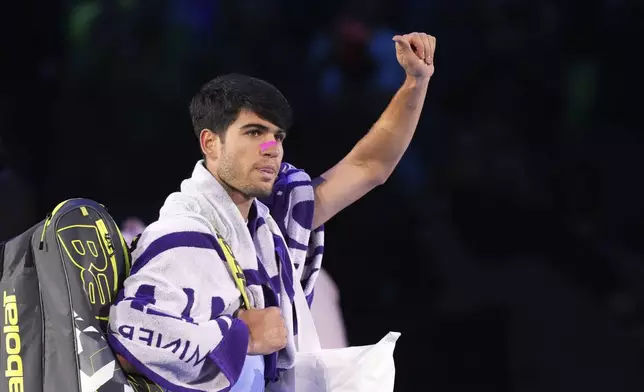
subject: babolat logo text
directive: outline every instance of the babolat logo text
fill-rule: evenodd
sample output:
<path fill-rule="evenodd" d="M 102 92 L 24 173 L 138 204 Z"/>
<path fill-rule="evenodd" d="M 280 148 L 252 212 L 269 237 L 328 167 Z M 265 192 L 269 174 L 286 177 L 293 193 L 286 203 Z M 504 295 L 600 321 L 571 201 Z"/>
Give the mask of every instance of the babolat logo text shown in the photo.
<path fill-rule="evenodd" d="M 5 376 L 8 380 L 8 390 L 11 392 L 24 392 L 23 385 L 23 363 L 21 355 L 21 345 L 17 304 L 15 295 L 8 295 L 4 290 L 3 297 L 3 311 L 4 316 L 3 333 L 5 336 L 4 346 L 7 354 L 7 363 L 5 371 Z"/>

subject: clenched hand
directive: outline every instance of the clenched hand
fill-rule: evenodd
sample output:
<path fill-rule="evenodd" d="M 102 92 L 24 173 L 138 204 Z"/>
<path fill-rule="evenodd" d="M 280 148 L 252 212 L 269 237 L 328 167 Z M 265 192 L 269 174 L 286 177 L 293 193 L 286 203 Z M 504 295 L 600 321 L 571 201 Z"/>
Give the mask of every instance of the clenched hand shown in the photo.
<path fill-rule="evenodd" d="M 436 38 L 430 35 L 423 33 L 414 32 L 406 35 L 397 35 L 393 37 L 393 41 L 395 41 L 396 55 L 398 61 L 405 71 L 407 76 L 416 78 L 427 79 L 431 78 L 434 72 L 434 54 L 436 47 Z"/>
<path fill-rule="evenodd" d="M 267 355 L 280 350 L 286 346 L 288 330 L 285 325 L 284 320 L 278 307 L 269 307 L 264 309 L 254 309 L 246 310 L 240 309 L 237 315 L 238 318 L 246 323 L 250 332 L 250 337 L 248 347 L 248 354 L 255 355 Z"/>

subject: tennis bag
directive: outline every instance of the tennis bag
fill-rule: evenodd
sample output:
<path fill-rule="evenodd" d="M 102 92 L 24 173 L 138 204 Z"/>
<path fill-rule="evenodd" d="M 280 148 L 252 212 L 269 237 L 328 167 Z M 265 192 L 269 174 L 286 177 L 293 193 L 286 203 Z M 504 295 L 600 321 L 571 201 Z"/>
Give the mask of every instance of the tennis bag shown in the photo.
<path fill-rule="evenodd" d="M 86 392 L 161 391 L 157 386 L 141 378 L 129 376 L 122 370 L 105 338 L 110 305 L 115 299 L 130 268 L 129 250 L 116 224 L 103 206 L 89 199 L 71 199 L 59 204 L 47 218 L 20 235 L 0 245 L 0 294 L 2 298 L 2 326 L 0 340 L 0 392 Z"/>

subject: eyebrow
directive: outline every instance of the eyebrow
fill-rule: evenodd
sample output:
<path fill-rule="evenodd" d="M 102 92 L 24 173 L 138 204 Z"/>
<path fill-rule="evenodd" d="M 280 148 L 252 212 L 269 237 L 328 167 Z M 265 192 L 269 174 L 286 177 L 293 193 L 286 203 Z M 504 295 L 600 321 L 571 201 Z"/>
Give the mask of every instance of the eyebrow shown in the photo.
<path fill-rule="evenodd" d="M 246 124 L 239 128 L 242 130 L 250 129 L 251 128 L 255 128 L 259 129 L 263 131 L 269 131 L 269 127 L 265 125 L 258 123 L 248 123 L 250 124 Z M 286 131 L 280 128 L 278 128 L 275 133 L 279 133 L 286 134 Z"/>

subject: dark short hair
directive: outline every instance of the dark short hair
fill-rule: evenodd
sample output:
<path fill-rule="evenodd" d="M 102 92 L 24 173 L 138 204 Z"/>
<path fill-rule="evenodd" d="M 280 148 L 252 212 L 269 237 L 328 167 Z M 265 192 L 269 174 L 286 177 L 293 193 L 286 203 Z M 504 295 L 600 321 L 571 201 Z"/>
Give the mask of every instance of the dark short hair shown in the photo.
<path fill-rule="evenodd" d="M 189 108 L 194 131 L 198 138 L 203 129 L 209 129 L 218 134 L 223 135 L 227 129 L 237 118 L 242 109 L 250 110 L 263 119 L 285 130 L 289 129 L 292 124 L 292 110 L 287 100 L 276 87 L 265 81 L 249 76 L 238 74 L 226 74 L 218 77 L 206 83 L 193 98 Z"/>

